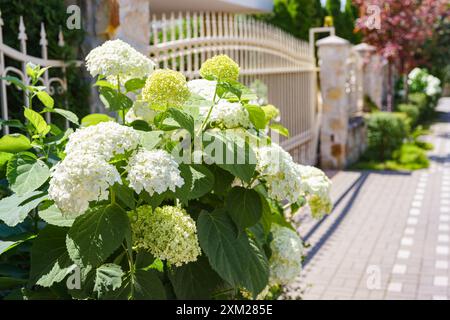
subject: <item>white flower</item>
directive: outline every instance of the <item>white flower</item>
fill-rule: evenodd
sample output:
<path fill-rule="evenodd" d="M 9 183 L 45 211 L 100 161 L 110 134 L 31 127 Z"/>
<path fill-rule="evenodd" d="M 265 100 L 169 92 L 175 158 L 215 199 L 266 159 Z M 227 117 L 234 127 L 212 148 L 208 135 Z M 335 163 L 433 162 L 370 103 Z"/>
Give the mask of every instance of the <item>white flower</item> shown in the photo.
<path fill-rule="evenodd" d="M 145 121 L 149 123 L 153 122 L 153 120 L 157 112 L 153 110 L 149 107 L 148 102 L 141 100 L 136 100 L 133 105 L 132 108 L 130 108 L 125 117 L 126 123 L 130 123 L 136 120 L 141 120 Z"/>
<path fill-rule="evenodd" d="M 325 214 L 329 213 L 332 208 L 332 204 L 330 196 L 331 180 L 326 176 L 324 172 L 317 168 L 310 166 L 306 166 L 298 165 L 301 173 L 303 188 L 306 197 L 312 213 L 313 217 L 320 218 Z"/>
<path fill-rule="evenodd" d="M 441 81 L 437 78 L 431 75 L 428 75 L 426 78 L 427 85 L 425 89 L 425 93 L 429 96 L 433 96 L 440 93 L 441 91 L 441 86 L 440 88 Z"/>
<path fill-rule="evenodd" d="M 69 136 L 69 140 L 66 146 L 65 151 L 67 155 L 74 154 L 92 153 L 108 161 L 115 155 L 122 154 L 126 152 L 137 148 L 140 136 L 133 128 L 121 125 L 111 121 L 109 122 L 102 122 L 98 124 L 84 128 L 79 129 Z"/>
<path fill-rule="evenodd" d="M 107 41 L 100 46 L 91 50 L 86 59 L 87 69 L 93 77 L 100 75 L 106 76 L 110 82 L 117 81 L 117 77 L 120 77 L 121 84 L 124 84 L 127 80 L 135 78 L 143 78 L 149 76 L 155 68 L 155 63 L 145 56 L 137 51 L 128 44 L 118 39 Z"/>
<path fill-rule="evenodd" d="M 248 112 L 240 103 L 233 103 L 226 100 L 220 100 L 213 108 L 209 120 L 209 122 L 213 123 L 221 127 L 228 129 L 240 127 L 249 128 L 251 125 Z"/>
<path fill-rule="evenodd" d="M 272 224 L 271 231 L 274 239 L 271 241 L 270 246 L 272 253 L 269 263 L 270 269 L 270 284 L 287 284 L 293 280 L 301 273 L 301 258 L 303 250 L 303 246 L 302 241 L 296 232 L 288 228 L 276 224 Z"/>
<path fill-rule="evenodd" d="M 66 158 L 53 167 L 48 191 L 50 199 L 54 200 L 58 208 L 67 216 L 77 216 L 82 214 L 88 209 L 90 201 L 107 200 L 109 193 L 108 188 L 116 182 L 121 183 L 120 175 L 116 168 L 100 157 L 90 154 L 73 154 L 66 157 Z"/>
<path fill-rule="evenodd" d="M 190 92 L 198 95 L 209 101 L 213 101 L 216 88 L 217 84 L 217 81 L 213 81 L 202 79 L 196 79 L 188 82 L 187 84 Z"/>
<path fill-rule="evenodd" d="M 256 150 L 257 162 L 257 169 L 262 179 L 264 180 L 267 187 L 270 198 L 280 201 L 286 200 L 292 203 L 296 202 L 303 193 L 302 182 L 300 168 L 293 160 L 290 154 L 281 148 L 278 144 L 273 143 L 269 146 L 263 146 Z"/>
<path fill-rule="evenodd" d="M 415 79 L 422 73 L 422 69 L 415 67 L 417 68 L 412 69 L 408 75 L 408 79 L 410 80 L 414 80 Z"/>
<path fill-rule="evenodd" d="M 163 150 L 153 150 L 149 151 L 144 149 L 139 149 L 129 160 L 128 166 L 127 166 L 129 186 L 139 194 L 144 189 L 152 196 L 155 192 L 160 194 L 168 190 L 175 191 L 176 187 L 181 187 L 184 183 L 184 181 L 180 174 L 177 163 L 175 160 L 170 154 Z"/>

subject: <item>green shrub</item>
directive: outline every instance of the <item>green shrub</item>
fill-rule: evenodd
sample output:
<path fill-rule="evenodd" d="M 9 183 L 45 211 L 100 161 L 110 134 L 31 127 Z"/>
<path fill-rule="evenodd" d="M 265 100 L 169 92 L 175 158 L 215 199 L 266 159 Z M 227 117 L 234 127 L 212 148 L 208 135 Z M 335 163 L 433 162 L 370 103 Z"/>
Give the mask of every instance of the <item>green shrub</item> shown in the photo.
<path fill-rule="evenodd" d="M 411 127 L 413 127 L 416 125 L 420 115 L 420 112 L 417 106 L 413 104 L 399 104 L 397 108 L 398 110 L 399 111 L 405 114 L 406 114 L 410 121 Z"/>
<path fill-rule="evenodd" d="M 393 151 L 399 147 L 400 147 L 407 134 L 407 125 L 405 121 L 405 117 L 397 113 L 378 112 L 369 116 L 368 127 L 368 144 L 369 150 L 373 153 L 375 157 L 382 161 L 390 157 Z"/>
<path fill-rule="evenodd" d="M 401 168 L 405 169 L 414 170 L 423 168 L 427 168 L 429 165 L 429 161 L 427 157 L 426 153 L 423 149 L 419 147 L 414 144 L 408 144 L 404 144 L 397 150 L 393 154 L 393 158 Z"/>
<path fill-rule="evenodd" d="M 417 93 L 410 93 L 408 96 L 408 101 L 413 104 L 417 106 L 421 115 L 426 111 L 428 103 L 428 99 L 425 93 L 419 92 L 415 92 Z"/>

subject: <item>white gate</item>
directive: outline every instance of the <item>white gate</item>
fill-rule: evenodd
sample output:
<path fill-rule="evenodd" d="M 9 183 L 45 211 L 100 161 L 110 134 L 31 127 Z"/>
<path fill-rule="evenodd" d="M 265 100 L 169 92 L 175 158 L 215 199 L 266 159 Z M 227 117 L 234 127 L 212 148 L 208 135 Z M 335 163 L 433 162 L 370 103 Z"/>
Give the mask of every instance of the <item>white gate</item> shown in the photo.
<path fill-rule="evenodd" d="M 316 96 L 317 92 L 315 60 L 307 42 L 299 40 L 275 27 L 244 15 L 210 12 L 187 12 L 183 13 L 157 16 L 153 15 L 150 26 L 152 36 L 149 51 L 151 56 L 160 67 L 177 70 L 185 74 L 188 79 L 196 78 L 201 64 L 206 59 L 220 53 L 226 53 L 241 66 L 241 80 L 247 85 L 267 88 L 267 101 L 281 110 L 281 121 L 290 131 L 290 139 L 280 138 L 282 146 L 289 151 L 297 162 L 312 164 L 316 162 Z"/>
<path fill-rule="evenodd" d="M 45 27 L 44 23 L 41 23 L 40 39 L 41 53 L 41 57 L 35 57 L 27 54 L 27 36 L 25 26 L 22 15 L 20 18 L 18 37 L 20 41 L 20 51 L 10 47 L 3 43 L 2 25 L 4 24 L 0 10 L 0 77 L 13 76 L 18 78 L 27 83 L 31 82 L 26 73 L 26 65 L 28 62 L 45 67 L 59 68 L 63 77 L 51 77 L 48 70 L 42 75 L 40 80 L 41 84 L 46 87 L 49 94 L 53 96 L 56 92 L 60 94 L 67 91 L 67 82 L 65 74 L 68 65 L 65 61 L 48 59 L 47 48 L 48 44 Z M 12 85 L 6 81 L 0 79 L 0 90 L 1 118 L 5 120 L 9 119 L 7 92 L 7 86 Z M 5 56 L 20 63 L 21 69 L 11 65 L 7 66 Z M 64 37 L 60 29 L 58 43 L 59 46 L 64 46 Z M 4 126 L 3 131 L 4 135 L 10 132 L 8 126 Z M 28 100 L 24 94 L 24 105 L 28 107 Z M 48 112 L 45 116 L 47 121 L 52 121 Z M 76 62 L 78 66 L 82 62 Z"/>

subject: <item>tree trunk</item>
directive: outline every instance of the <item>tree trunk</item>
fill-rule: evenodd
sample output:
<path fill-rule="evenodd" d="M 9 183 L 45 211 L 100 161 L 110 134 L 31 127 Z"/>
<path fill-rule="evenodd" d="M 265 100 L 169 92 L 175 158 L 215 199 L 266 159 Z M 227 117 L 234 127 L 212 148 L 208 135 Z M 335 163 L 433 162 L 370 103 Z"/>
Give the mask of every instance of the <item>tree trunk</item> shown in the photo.
<path fill-rule="evenodd" d="M 408 74 L 405 73 L 403 76 L 403 83 L 404 95 L 403 100 L 406 104 L 408 101 L 408 95 L 409 91 L 408 82 Z"/>
<path fill-rule="evenodd" d="M 392 74 L 392 64 L 390 61 L 388 64 L 388 70 L 387 89 L 387 110 L 388 112 L 392 112 L 393 102 L 393 93 Z"/>

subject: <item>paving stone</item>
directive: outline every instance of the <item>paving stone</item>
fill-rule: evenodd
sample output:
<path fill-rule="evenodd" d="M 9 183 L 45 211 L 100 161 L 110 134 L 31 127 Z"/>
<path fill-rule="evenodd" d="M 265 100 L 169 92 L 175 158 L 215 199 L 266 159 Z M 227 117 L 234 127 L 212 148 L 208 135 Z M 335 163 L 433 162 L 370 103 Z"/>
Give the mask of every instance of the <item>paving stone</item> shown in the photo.
<path fill-rule="evenodd" d="M 449 277 L 450 231 L 450 99 L 446 99 L 439 110 L 445 113 L 443 120 L 432 125 L 432 134 L 424 139 L 435 144 L 435 149 L 429 153 L 431 161 L 431 168 L 415 171 L 410 173 L 342 171 L 336 173 L 333 178 L 332 200 L 341 199 L 331 214 L 320 223 L 303 214 L 296 216 L 296 221 L 301 221 L 299 231 L 302 236 L 310 234 L 306 240 L 310 245 L 306 252 L 308 256 L 300 283 L 314 284 L 301 297 L 306 299 L 447 299 L 450 295 Z"/>

